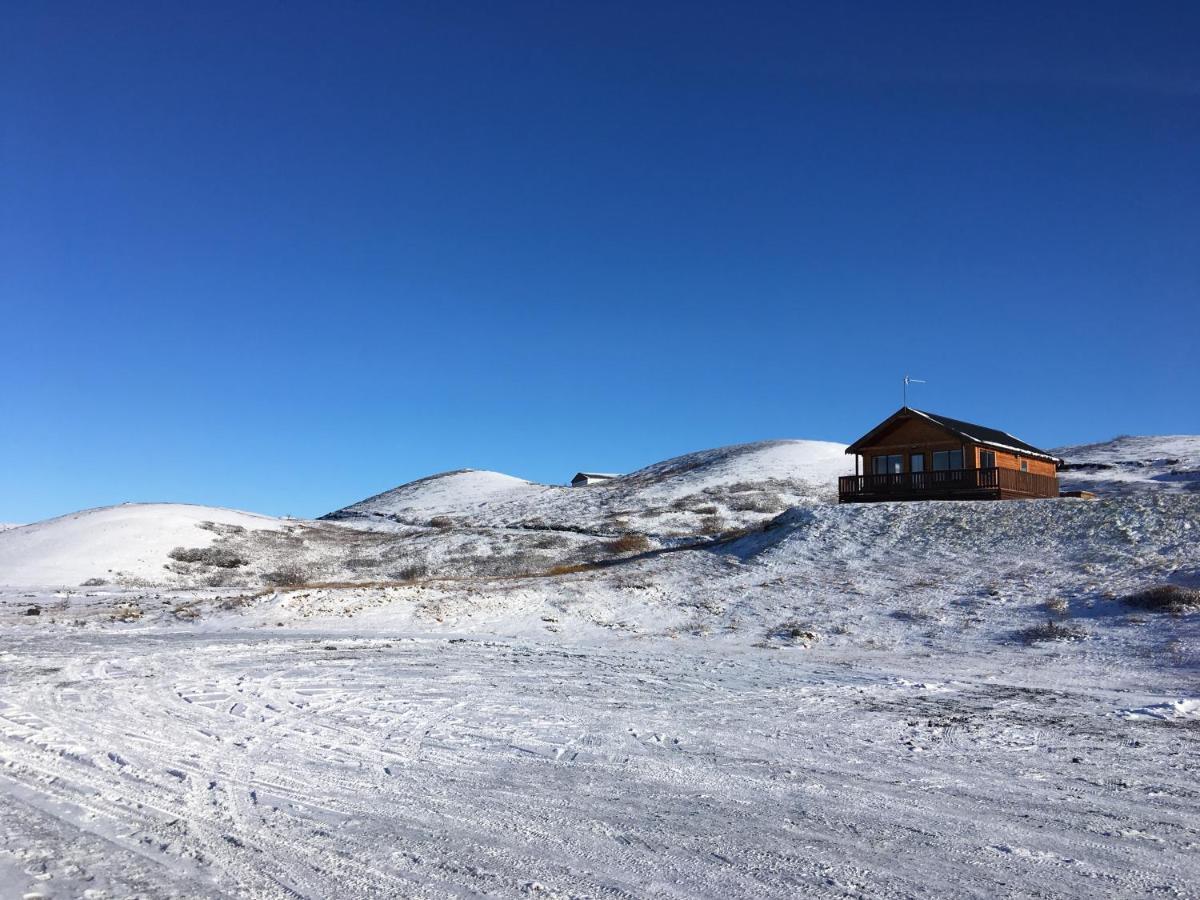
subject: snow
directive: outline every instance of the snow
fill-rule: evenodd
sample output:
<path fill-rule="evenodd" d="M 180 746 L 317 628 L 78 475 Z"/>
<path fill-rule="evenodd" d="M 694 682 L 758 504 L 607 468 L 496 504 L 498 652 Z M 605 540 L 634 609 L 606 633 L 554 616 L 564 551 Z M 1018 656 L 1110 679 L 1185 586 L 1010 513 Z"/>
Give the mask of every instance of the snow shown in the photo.
<path fill-rule="evenodd" d="M 727 529 L 765 521 L 788 506 L 836 499 L 836 476 L 853 472 L 853 462 L 844 452 L 846 445 L 822 441 L 782 440 L 729 446 L 677 457 L 584 489 L 557 485 L 541 485 L 493 472 L 461 471 L 423 479 L 375 496 L 330 514 L 328 518 L 358 527 L 386 527 L 388 523 L 427 524 L 432 514 L 449 517 L 459 524 L 491 528 L 504 527 L 557 528 L 611 535 L 632 529 L 666 541 L 693 533 L 703 516 L 718 515 Z M 631 513 L 640 517 L 636 524 L 630 522 Z"/>
<path fill-rule="evenodd" d="M 155 503 L 120 505 L 87 510 L 0 532 L 0 585 L 75 585 L 92 578 L 107 580 L 118 577 L 161 582 L 168 552 L 177 546 L 204 547 L 212 543 L 218 534 L 200 526 L 207 522 L 249 529 L 279 529 L 279 520 L 256 514 L 199 505 Z"/>
<path fill-rule="evenodd" d="M 336 522 L 288 522 L 198 507 L 144 506 L 145 522 L 99 548 L 106 520 L 132 508 L 91 511 L 0 535 L 0 561 L 33 559 L 7 543 L 31 528 L 53 532 L 40 571 L 55 577 L 0 592 L 0 883 L 3 895 L 192 897 L 715 896 L 735 898 L 1185 895 L 1200 878 L 1200 813 L 1195 802 L 1195 760 L 1200 758 L 1200 612 L 1153 613 L 1123 599 L 1151 584 L 1200 585 L 1200 495 L 1136 481 L 1102 499 L 842 505 L 823 502 L 844 458 L 838 446 L 789 440 L 692 453 L 584 490 L 532 484 L 491 472 L 452 472 L 389 492 Z M 162 554 L 211 541 L 247 557 L 227 585 L 211 585 L 208 568 L 161 583 Z M 711 507 L 748 527 L 717 540 L 671 537 Z M 103 572 L 63 569 L 87 551 L 98 565 L 119 561 L 138 577 L 100 587 L 62 588 Z M 654 536 L 653 552 L 599 557 L 622 519 Z M 321 584 L 264 589 L 264 574 L 284 562 L 304 563 Z M 737 509 L 739 497 L 787 496 L 783 515 Z M 1143 439 L 1137 458 L 1182 458 L 1177 441 Z M 426 578 L 387 579 L 416 561 L 430 569 Z M 553 573 L 556 563 L 595 558 Z"/>
<path fill-rule="evenodd" d="M 647 467 L 628 476 L 631 481 L 649 482 L 646 497 L 671 497 L 738 482 L 764 482 L 774 480 L 795 480 L 807 483 L 817 489 L 831 487 L 836 492 L 836 477 L 853 473 L 853 458 L 845 454 L 847 445 L 834 442 L 803 440 L 788 440 L 736 445 L 686 455 Z"/>
<path fill-rule="evenodd" d="M 410 514 L 459 514 L 485 504 L 501 502 L 533 492 L 538 492 L 542 486 L 502 473 L 483 470 L 458 470 L 424 478 L 370 498 L 347 509 L 354 511 L 366 511 L 391 513 L 402 512 Z"/>
<path fill-rule="evenodd" d="M 1178 700 L 1131 709 L 1121 710 L 1120 715 L 1126 719 L 1133 719 L 1169 721 L 1188 720 L 1200 720 L 1200 699 L 1178 699 Z"/>
<path fill-rule="evenodd" d="M 1149 490 L 1186 491 L 1200 491 L 1200 436 L 1190 435 L 1169 436 L 1122 436 L 1107 442 L 1058 448 L 1055 453 L 1066 460 L 1067 465 L 1060 473 L 1060 482 L 1064 489 L 1079 489 L 1114 494 Z"/>

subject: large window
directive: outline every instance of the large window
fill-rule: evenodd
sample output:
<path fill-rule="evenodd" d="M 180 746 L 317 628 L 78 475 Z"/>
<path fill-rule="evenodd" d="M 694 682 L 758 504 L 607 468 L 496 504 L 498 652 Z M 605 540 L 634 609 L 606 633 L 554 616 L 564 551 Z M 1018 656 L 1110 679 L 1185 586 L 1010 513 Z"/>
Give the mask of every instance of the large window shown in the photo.
<path fill-rule="evenodd" d="M 888 455 L 886 456 L 877 456 L 873 457 L 873 470 L 874 474 L 897 474 L 903 471 L 903 455 Z"/>
<path fill-rule="evenodd" d="M 994 451 L 986 450 L 979 450 L 979 464 L 980 468 L 994 468 L 996 465 L 996 459 Z"/>
<path fill-rule="evenodd" d="M 961 449 L 950 451 L 938 451 L 933 453 L 933 469 L 938 470 L 963 469 L 963 454 Z"/>
<path fill-rule="evenodd" d="M 917 473 L 923 472 L 925 467 L 925 457 L 923 453 L 917 453 L 910 456 L 910 472 Z"/>

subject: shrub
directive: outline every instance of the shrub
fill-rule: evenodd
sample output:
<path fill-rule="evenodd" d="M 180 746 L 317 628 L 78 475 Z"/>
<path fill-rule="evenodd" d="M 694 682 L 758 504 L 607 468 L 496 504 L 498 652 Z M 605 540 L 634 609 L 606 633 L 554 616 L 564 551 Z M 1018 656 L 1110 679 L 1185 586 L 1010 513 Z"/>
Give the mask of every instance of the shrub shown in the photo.
<path fill-rule="evenodd" d="M 1018 632 L 1017 637 L 1024 643 L 1028 645 L 1046 642 L 1068 642 L 1084 640 L 1089 636 L 1087 630 L 1077 625 L 1058 623 L 1048 619 L 1046 623 L 1030 627 Z"/>
<path fill-rule="evenodd" d="M 186 621 L 191 621 L 200 617 L 200 611 L 197 604 L 193 602 L 178 605 L 173 610 L 174 616 L 178 619 Z"/>
<path fill-rule="evenodd" d="M 778 495 L 763 493 L 737 495 L 729 500 L 728 505 L 731 510 L 747 512 L 772 513 L 779 512 L 787 508 L 787 504 Z"/>
<path fill-rule="evenodd" d="M 415 581 L 423 578 L 428 575 L 428 566 L 423 563 L 413 563 L 390 573 L 389 577 L 398 581 Z"/>
<path fill-rule="evenodd" d="M 280 587 L 293 587 L 306 584 L 310 579 L 310 575 L 306 567 L 293 563 L 282 566 L 272 572 L 264 573 L 263 580 L 269 584 Z"/>
<path fill-rule="evenodd" d="M 650 541 L 644 534 L 627 533 L 612 541 L 606 543 L 604 548 L 613 553 L 620 553 L 643 552 L 651 548 Z"/>
<path fill-rule="evenodd" d="M 724 529 L 724 522 L 718 515 L 710 515 L 702 518 L 699 524 L 699 530 L 701 534 L 710 535 L 715 535 L 721 533 Z"/>
<path fill-rule="evenodd" d="M 444 529 L 453 527 L 455 523 L 453 519 L 448 516 L 441 515 L 430 518 L 429 523 L 430 527 Z"/>
<path fill-rule="evenodd" d="M 246 565 L 249 560 L 228 548 L 214 545 L 209 547 L 195 548 L 176 547 L 167 554 L 170 558 L 181 562 L 196 563 L 224 568 L 233 568 Z"/>
<path fill-rule="evenodd" d="M 801 641 L 808 644 L 815 643 L 819 638 L 817 633 L 813 631 L 806 625 L 795 620 L 789 620 L 778 625 L 770 632 L 769 636 L 777 639 L 791 641 Z"/>
<path fill-rule="evenodd" d="M 209 521 L 205 521 L 198 524 L 197 527 L 218 534 L 244 534 L 246 530 L 243 526 L 234 524 L 216 523 Z"/>
<path fill-rule="evenodd" d="M 95 587 L 107 585 L 107 582 L 104 578 L 94 577 L 86 580 L 81 583 L 81 587 Z"/>
<path fill-rule="evenodd" d="M 1152 612 L 1183 613 L 1200 610 L 1200 589 L 1183 587 L 1177 585 L 1165 584 L 1152 587 L 1130 595 L 1124 598 L 1127 604 Z"/>

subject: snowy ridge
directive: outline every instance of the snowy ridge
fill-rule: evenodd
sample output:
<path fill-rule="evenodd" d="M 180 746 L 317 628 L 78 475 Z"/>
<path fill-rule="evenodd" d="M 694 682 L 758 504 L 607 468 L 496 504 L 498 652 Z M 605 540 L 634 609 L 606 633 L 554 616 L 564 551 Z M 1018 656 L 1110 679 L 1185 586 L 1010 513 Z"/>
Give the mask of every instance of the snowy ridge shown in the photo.
<path fill-rule="evenodd" d="M 536 492 L 544 486 L 502 473 L 486 470 L 462 469 L 428 476 L 376 495 L 345 508 L 342 512 L 391 514 L 402 513 L 453 514 L 480 507 L 489 503 L 501 502 L 527 492 Z"/>
<path fill-rule="evenodd" d="M 0 585 L 77 585 L 87 579 L 139 581 L 158 583 L 170 581 L 163 571 L 169 552 L 177 546 L 207 547 L 217 539 L 218 531 L 201 526 L 212 525 L 249 530 L 275 530 L 284 526 L 281 520 L 257 514 L 207 506 L 183 504 L 147 503 L 95 508 L 8 530 L 0 536 Z"/>
<path fill-rule="evenodd" d="M 645 496 L 674 497 L 682 494 L 742 482 L 762 482 L 788 479 L 809 484 L 817 493 L 827 491 L 831 485 L 836 490 L 837 476 L 853 473 L 853 462 L 845 453 L 847 445 L 834 442 L 803 440 L 776 440 L 729 446 L 691 453 L 651 465 L 624 477 L 629 484 L 646 484 Z"/>
<path fill-rule="evenodd" d="M 1065 460 L 1066 464 L 1060 471 L 1060 482 L 1064 489 L 1081 489 L 1113 494 L 1150 490 L 1181 491 L 1200 491 L 1200 435 L 1176 435 L 1172 436 L 1122 436 L 1106 442 L 1057 448 L 1054 452 Z"/>
<path fill-rule="evenodd" d="M 465 470 L 420 479 L 331 513 L 326 518 L 354 525 L 381 526 L 393 521 L 411 525 L 426 524 L 431 515 L 445 516 L 462 525 L 481 527 L 525 527 L 592 531 L 603 534 L 632 530 L 663 537 L 682 536 L 694 532 L 700 519 L 718 515 L 730 528 L 768 519 L 788 506 L 835 499 L 837 476 L 853 470 L 843 444 L 816 441 L 780 440 L 729 446 L 679 456 L 598 485 L 579 488 L 554 485 L 540 485 L 500 473 Z"/>
<path fill-rule="evenodd" d="M 371 528 L 266 519 L 226 510 L 160 505 L 93 510 L 0 535 L 0 560 L 24 562 L 30 534 L 40 534 L 64 568 L 83 550 L 157 571 L 142 547 L 204 546 L 246 558 L 236 569 L 176 568 L 201 588 L 114 586 L 68 590 L 0 589 L 0 829 L 0 881 L 15 896 L 269 897 L 692 896 L 785 900 L 832 897 L 1149 896 L 1200 881 L 1194 759 L 1200 754 L 1200 602 L 1162 611 L 1129 602 L 1147 587 L 1200 588 L 1200 493 L 1150 489 L 1086 500 L 838 505 L 815 501 L 793 467 L 811 463 L 815 481 L 823 455 L 794 441 L 693 453 L 626 477 L 618 488 L 554 489 L 491 473 L 447 473 L 380 496 L 417 524 Z M 610 539 L 551 526 L 656 528 L 742 513 L 760 516 L 756 529 L 717 540 L 659 541 L 652 551 L 613 555 Z M 776 517 L 752 508 L 774 491 L 803 499 Z M 273 566 L 301 565 L 314 582 L 261 582 Z M 447 511 L 473 522 L 433 527 L 426 520 Z M 121 516 L 126 540 L 99 546 Z M 530 520 L 493 526 L 515 511 Z"/>

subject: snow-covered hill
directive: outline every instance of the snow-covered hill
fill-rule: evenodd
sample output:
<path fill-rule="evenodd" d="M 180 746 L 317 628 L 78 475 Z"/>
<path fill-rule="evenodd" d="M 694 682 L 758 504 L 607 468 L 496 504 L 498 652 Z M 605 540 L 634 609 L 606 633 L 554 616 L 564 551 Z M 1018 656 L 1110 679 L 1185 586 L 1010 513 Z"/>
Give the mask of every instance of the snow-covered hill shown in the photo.
<path fill-rule="evenodd" d="M 284 523 L 280 520 L 256 514 L 206 506 L 182 504 L 128 504 L 86 510 L 0 532 L 0 585 L 77 585 L 86 580 L 161 583 L 173 580 L 163 570 L 171 561 L 167 554 L 175 547 L 204 548 L 214 543 L 220 535 L 255 530 L 278 530 Z"/>
<path fill-rule="evenodd" d="M 1122 436 L 1106 442 L 1057 448 L 1054 453 L 1067 462 L 1060 472 L 1060 481 L 1064 488 L 1090 490 L 1110 495 L 1151 490 L 1186 491 L 1200 491 L 1200 435 L 1177 435 L 1173 436 Z"/>
<path fill-rule="evenodd" d="M 693 453 L 591 489 L 553 488 L 481 471 L 435 476 L 367 501 L 341 523 L 274 520 L 231 511 L 161 505 L 94 510 L 0 534 L 0 571 L 61 585 L 126 572 L 102 588 L 0 590 L 0 880 L 16 896 L 599 896 L 842 897 L 1141 896 L 1200 881 L 1194 759 L 1200 754 L 1200 494 L 1141 485 L 1100 499 L 845 505 L 817 502 L 843 458 L 794 441 Z M 670 533 L 756 515 L 760 526 L 710 541 Z M 610 535 L 644 526 L 652 552 L 624 552 Z M 759 511 L 771 494 L 797 498 L 781 516 Z M 1168 456 L 1153 441 L 1138 452 L 1149 459 Z"/>
<path fill-rule="evenodd" d="M 608 535 L 634 531 L 666 540 L 742 526 L 767 519 L 792 506 L 834 499 L 837 476 L 853 471 L 843 444 L 816 441 L 780 440 L 730 446 L 692 453 L 661 462 L 605 483 L 579 488 L 537 484 L 494 472 L 462 470 L 421 479 L 331 513 L 326 518 L 353 525 L 385 527 L 390 523 L 427 526 L 434 515 L 461 526 L 573 530 Z"/>
<path fill-rule="evenodd" d="M 538 484 L 492 471 L 462 470 L 421 479 L 339 510 L 319 522 L 281 520 L 241 512 L 175 504 L 136 504 L 86 511 L 0 532 L 0 585 L 78 586 L 82 584 L 243 587 L 310 582 L 379 582 L 417 579 L 535 574 L 611 560 L 642 551 L 674 548 L 764 525 L 788 509 L 824 509 L 831 522 L 872 521 L 874 515 L 836 507 L 836 478 L 851 469 L 842 444 L 794 440 L 759 442 L 700 451 L 657 463 L 608 482 L 582 488 Z M 1063 485 L 1095 490 L 1105 497 L 1194 491 L 1200 483 L 1200 436 L 1135 437 L 1057 451 L 1068 459 Z M 993 529 L 1013 513 L 971 504 L 953 508 L 964 516 L 964 527 Z M 919 521 L 924 513 L 914 508 L 899 519 Z M 859 553 L 851 533 L 844 542 L 846 552 Z"/>

